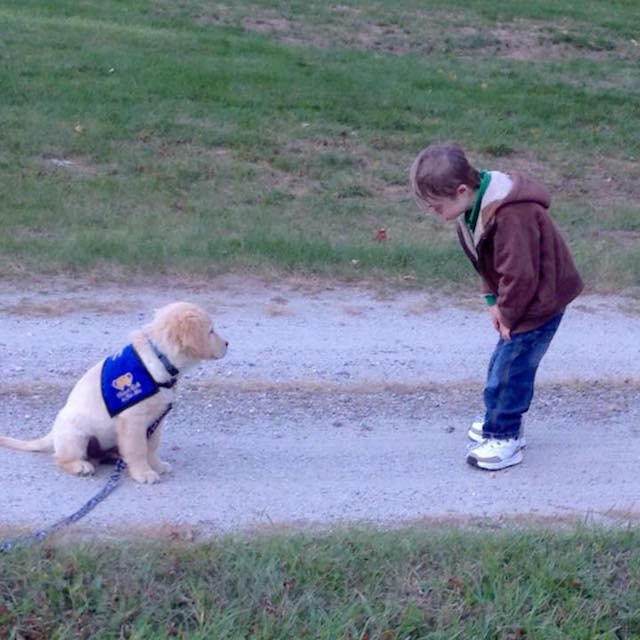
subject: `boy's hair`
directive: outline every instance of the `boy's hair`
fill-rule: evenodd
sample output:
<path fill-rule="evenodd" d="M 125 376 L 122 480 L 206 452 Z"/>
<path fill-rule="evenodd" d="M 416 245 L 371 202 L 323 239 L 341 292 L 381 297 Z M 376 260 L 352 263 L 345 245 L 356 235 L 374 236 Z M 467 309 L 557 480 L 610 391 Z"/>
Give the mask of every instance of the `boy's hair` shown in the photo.
<path fill-rule="evenodd" d="M 463 183 L 475 190 L 479 187 L 481 180 L 481 173 L 470 165 L 461 147 L 454 142 L 445 142 L 431 145 L 422 150 L 413 162 L 410 172 L 410 182 L 413 193 L 419 202 L 425 202 L 427 198 L 440 197 L 456 197 L 457 188 Z"/>

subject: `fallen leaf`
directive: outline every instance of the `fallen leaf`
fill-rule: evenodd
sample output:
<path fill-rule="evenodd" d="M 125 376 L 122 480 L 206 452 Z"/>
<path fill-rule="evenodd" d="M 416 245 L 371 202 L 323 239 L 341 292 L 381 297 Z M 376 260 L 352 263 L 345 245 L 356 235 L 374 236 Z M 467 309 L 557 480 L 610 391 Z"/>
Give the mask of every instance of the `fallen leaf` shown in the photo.
<path fill-rule="evenodd" d="M 385 242 L 387 239 L 387 230 L 385 229 L 378 229 L 374 235 L 373 238 L 374 241 L 381 243 Z"/>

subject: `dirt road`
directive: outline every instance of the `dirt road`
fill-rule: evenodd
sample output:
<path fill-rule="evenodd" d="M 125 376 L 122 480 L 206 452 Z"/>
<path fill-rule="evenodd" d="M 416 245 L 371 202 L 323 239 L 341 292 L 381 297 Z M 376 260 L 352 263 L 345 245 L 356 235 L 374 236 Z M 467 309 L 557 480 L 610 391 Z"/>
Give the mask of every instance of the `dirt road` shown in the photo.
<path fill-rule="evenodd" d="M 231 342 L 225 360 L 204 364 L 181 380 L 178 401 L 165 423 L 160 453 L 175 469 L 157 485 L 141 486 L 126 476 L 116 491 L 72 529 L 83 535 L 170 533 L 190 537 L 270 527 L 326 527 L 341 523 L 366 522 L 393 526 L 408 521 L 457 520 L 496 523 L 506 520 L 581 520 L 614 523 L 640 521 L 640 302 L 628 298 L 583 296 L 571 306 L 538 374 L 538 391 L 526 420 L 528 445 L 523 465 L 491 474 L 465 465 L 466 426 L 480 410 L 485 369 L 496 339 L 480 301 L 446 299 L 442 294 L 419 292 L 382 294 L 355 288 L 300 282 L 270 284 L 235 277 L 200 285 L 165 284 L 103 287 L 60 280 L 27 284 L 4 283 L 0 295 L 0 349 L 3 375 L 0 384 L 0 433 L 30 438 L 47 431 L 76 379 L 87 367 L 126 344 L 128 332 L 148 320 L 154 308 L 172 300 L 189 299 L 211 310 L 219 332 Z M 72 512 L 103 487 L 111 469 L 104 464 L 93 478 L 74 478 L 59 470 L 47 455 L 0 450 L 0 533 L 40 528 Z"/>

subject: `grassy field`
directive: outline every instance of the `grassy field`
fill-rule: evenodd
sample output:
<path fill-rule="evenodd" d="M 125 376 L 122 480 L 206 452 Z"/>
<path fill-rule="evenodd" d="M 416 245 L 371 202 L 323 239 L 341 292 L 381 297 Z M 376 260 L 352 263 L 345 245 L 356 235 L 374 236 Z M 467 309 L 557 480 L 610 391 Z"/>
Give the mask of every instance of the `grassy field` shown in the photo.
<path fill-rule="evenodd" d="M 10 639 L 131 638 L 254 639 L 401 640 L 460 638 L 468 639 L 611 640 L 640 638 L 640 531 L 604 532 L 589 530 L 549 533 L 537 531 L 469 532 L 412 528 L 394 532 L 349 531 L 325 536 L 264 536 L 254 539 L 228 538 L 204 545 L 150 544 L 66 548 L 44 547 L 0 557 L 0 637 Z"/>
<path fill-rule="evenodd" d="M 372 0 L 365 2 L 239 1 L 227 4 L 198 1 L 5 1 L 0 8 L 0 92 L 1 144 L 0 268 L 4 274 L 106 272 L 108 279 L 159 273 L 203 276 L 227 271 L 314 274 L 365 281 L 374 277 L 421 286 L 455 285 L 475 287 L 475 278 L 456 244 L 453 230 L 423 216 L 409 196 L 407 170 L 418 149 L 437 139 L 458 139 L 478 167 L 526 171 L 552 190 L 555 213 L 591 291 L 624 291 L 640 283 L 640 212 L 637 201 L 640 143 L 634 128 L 640 118 L 640 48 L 635 0 L 560 3 L 549 0 L 516 1 Z M 380 227 L 389 230 L 385 244 L 371 239 Z"/>

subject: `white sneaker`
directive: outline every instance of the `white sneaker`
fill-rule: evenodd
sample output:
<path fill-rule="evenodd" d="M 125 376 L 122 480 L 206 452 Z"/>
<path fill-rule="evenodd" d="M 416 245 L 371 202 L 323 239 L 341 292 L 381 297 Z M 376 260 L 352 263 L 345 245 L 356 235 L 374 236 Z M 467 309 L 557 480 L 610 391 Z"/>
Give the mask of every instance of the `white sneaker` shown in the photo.
<path fill-rule="evenodd" d="M 477 445 L 473 446 L 468 452 L 466 460 L 471 465 L 487 470 L 497 470 L 518 464 L 523 461 L 522 448 L 519 438 L 497 439 L 499 438 L 487 438 Z"/>
<path fill-rule="evenodd" d="M 481 419 L 479 419 L 474 421 L 468 431 L 468 437 L 473 441 L 478 443 L 485 439 L 483 432 L 484 421 Z M 527 443 L 524 434 L 524 418 L 522 420 L 519 437 L 520 447 L 525 448 Z"/>

